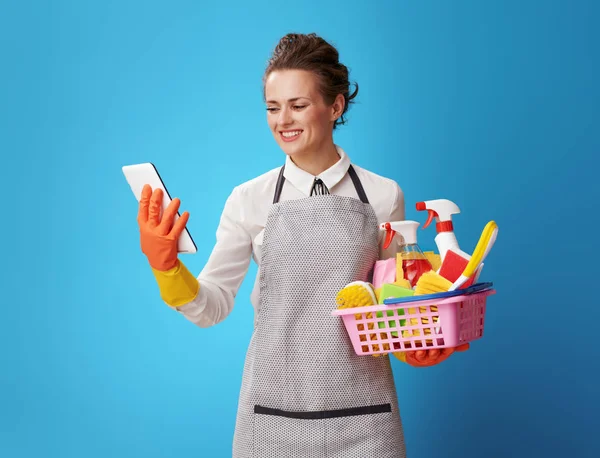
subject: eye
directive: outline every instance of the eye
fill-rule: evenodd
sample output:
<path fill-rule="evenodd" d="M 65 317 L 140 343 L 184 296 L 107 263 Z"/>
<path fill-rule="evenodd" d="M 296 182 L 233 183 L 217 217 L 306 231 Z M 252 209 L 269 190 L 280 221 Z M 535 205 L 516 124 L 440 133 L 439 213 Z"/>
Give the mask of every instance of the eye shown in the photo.
<path fill-rule="evenodd" d="M 293 108 L 299 110 L 304 109 L 302 108 L 306 108 L 306 105 L 294 105 Z"/>
<path fill-rule="evenodd" d="M 274 112 L 279 109 L 275 107 L 267 107 L 266 111 L 267 110 L 269 112 Z"/>

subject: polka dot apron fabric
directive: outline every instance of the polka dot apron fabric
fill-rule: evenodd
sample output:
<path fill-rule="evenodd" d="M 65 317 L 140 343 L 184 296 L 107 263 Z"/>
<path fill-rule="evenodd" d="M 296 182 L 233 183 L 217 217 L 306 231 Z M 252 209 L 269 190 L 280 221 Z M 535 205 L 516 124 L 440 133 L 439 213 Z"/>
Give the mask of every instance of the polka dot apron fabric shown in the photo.
<path fill-rule="evenodd" d="M 403 431 L 389 357 L 359 356 L 355 354 L 340 318 L 331 316 L 337 292 L 352 281 L 370 279 L 378 253 L 378 221 L 353 168 L 349 170 L 360 199 L 328 194 L 281 202 L 279 198 L 284 181 L 282 168 L 265 228 L 260 271 L 260 303 L 257 313 L 257 323 L 251 339 L 245 363 L 233 447 L 233 458 L 405 458 Z"/>

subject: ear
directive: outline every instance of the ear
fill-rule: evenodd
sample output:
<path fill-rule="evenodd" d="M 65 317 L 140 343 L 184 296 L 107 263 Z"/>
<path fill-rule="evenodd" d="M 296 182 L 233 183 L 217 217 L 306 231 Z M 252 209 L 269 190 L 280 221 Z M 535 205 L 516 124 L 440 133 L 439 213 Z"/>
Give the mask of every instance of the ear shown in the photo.
<path fill-rule="evenodd" d="M 345 100 L 343 94 L 338 94 L 335 99 L 332 105 L 332 110 L 331 121 L 334 121 L 338 119 L 342 114 L 344 110 L 345 104 Z"/>

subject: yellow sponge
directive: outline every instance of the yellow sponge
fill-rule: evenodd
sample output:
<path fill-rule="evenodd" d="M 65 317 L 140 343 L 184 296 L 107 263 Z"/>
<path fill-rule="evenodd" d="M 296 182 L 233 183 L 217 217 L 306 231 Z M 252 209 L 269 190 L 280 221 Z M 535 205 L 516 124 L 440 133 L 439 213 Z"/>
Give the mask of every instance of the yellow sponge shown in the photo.
<path fill-rule="evenodd" d="M 402 280 L 404 276 L 403 265 L 403 261 L 401 255 L 401 253 L 397 253 L 396 256 L 396 281 Z M 398 285 L 401 286 L 403 285 Z"/>
<path fill-rule="evenodd" d="M 442 262 L 441 257 L 439 254 L 437 254 L 432 251 L 428 251 L 424 252 L 424 254 L 432 266 L 432 270 L 438 271 L 441 266 Z"/>
<path fill-rule="evenodd" d="M 432 270 L 421 275 L 415 286 L 415 295 L 431 294 L 435 293 L 444 292 L 449 290 L 453 283 L 448 280 L 435 272 L 436 271 Z"/>
<path fill-rule="evenodd" d="M 376 301 L 379 305 L 380 301 L 380 299 L 382 290 L 381 286 L 380 288 L 375 288 L 374 291 L 376 297 Z"/>
<path fill-rule="evenodd" d="M 409 281 L 403 278 L 398 278 L 398 276 L 393 284 L 407 289 L 412 289 L 412 287 Z"/>

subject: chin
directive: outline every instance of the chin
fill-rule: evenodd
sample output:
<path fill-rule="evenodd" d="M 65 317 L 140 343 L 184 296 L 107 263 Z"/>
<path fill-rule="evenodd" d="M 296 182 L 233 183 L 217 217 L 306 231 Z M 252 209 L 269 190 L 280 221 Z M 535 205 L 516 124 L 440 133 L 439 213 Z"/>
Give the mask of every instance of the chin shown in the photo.
<path fill-rule="evenodd" d="M 286 155 L 291 156 L 297 156 L 302 154 L 304 150 L 304 148 L 300 145 L 295 145 L 283 143 L 279 145 L 280 147 Z"/>

